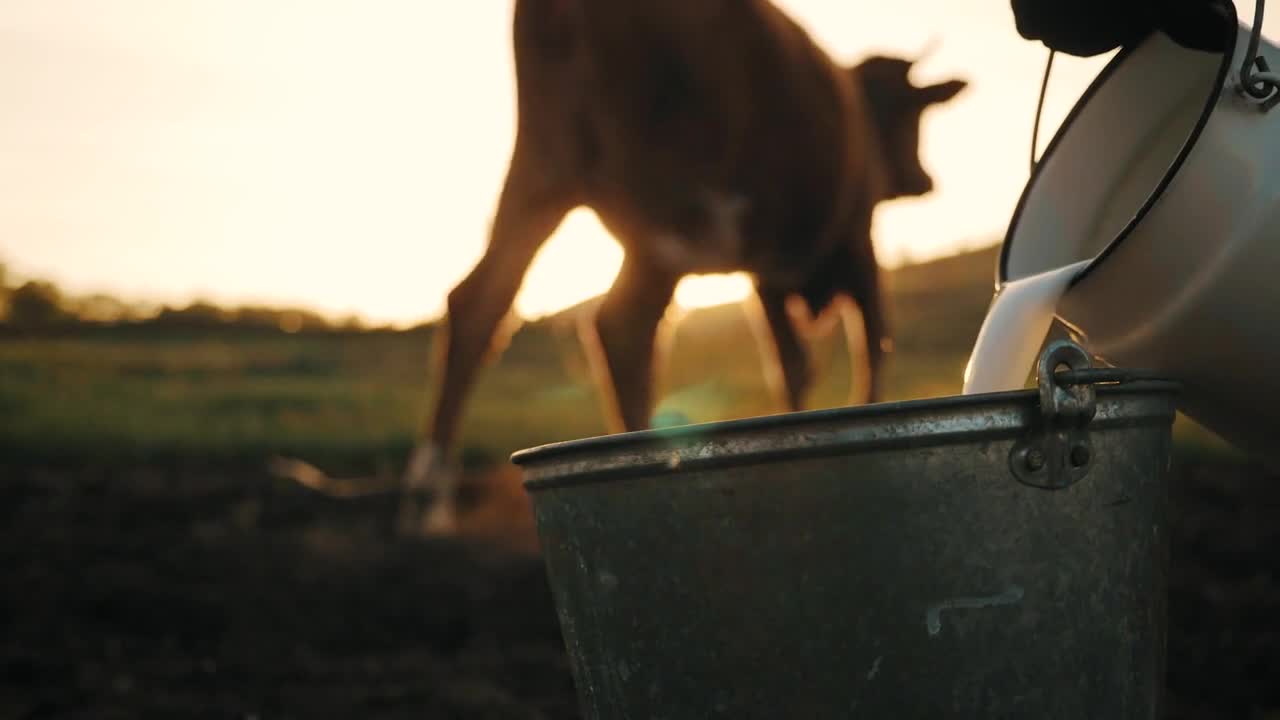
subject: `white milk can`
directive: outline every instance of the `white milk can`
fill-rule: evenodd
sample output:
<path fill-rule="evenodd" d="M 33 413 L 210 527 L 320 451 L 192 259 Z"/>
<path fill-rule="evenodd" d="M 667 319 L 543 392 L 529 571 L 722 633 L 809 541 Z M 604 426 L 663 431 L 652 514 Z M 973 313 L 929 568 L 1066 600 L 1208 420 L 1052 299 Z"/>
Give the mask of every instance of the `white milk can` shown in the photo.
<path fill-rule="evenodd" d="M 1107 364 L 1152 369 L 1184 385 L 1180 408 L 1189 416 L 1245 450 L 1280 464 L 1280 335 L 1280 91 L 1267 59 L 1280 65 L 1280 50 L 1260 35 L 1264 3 L 1259 0 L 1253 28 L 1240 23 L 1233 5 L 1226 3 L 1231 39 L 1223 54 L 1182 48 L 1160 32 L 1116 55 L 1077 102 L 1036 165 L 1011 220 L 998 266 L 998 286 L 1083 261 L 1056 307 L 1056 316 L 1087 350 Z"/>

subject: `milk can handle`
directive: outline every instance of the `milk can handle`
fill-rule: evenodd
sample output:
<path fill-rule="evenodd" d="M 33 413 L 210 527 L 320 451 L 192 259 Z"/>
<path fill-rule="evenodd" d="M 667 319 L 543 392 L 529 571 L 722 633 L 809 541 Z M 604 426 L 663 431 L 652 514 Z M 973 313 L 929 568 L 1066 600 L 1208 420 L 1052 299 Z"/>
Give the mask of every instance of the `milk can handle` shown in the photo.
<path fill-rule="evenodd" d="M 1265 57 L 1258 54 L 1265 11 L 1265 0 L 1255 0 L 1255 12 L 1248 45 L 1239 74 L 1238 93 L 1259 105 L 1263 112 L 1269 111 L 1280 103 L 1280 73 L 1272 71 Z M 1050 75 L 1056 51 L 1050 49 L 1045 68 L 1034 118 L 1030 152 L 1030 167 L 1033 172 L 1038 162 L 1036 155 L 1043 107 Z"/>
<path fill-rule="evenodd" d="M 1271 71 L 1266 59 L 1258 54 L 1264 17 L 1265 0 L 1256 0 L 1255 13 L 1252 25 L 1248 47 L 1244 57 L 1240 73 L 1240 89 L 1245 96 L 1260 104 L 1264 112 L 1268 111 L 1280 103 L 1280 74 Z"/>
<path fill-rule="evenodd" d="M 1050 49 L 1042 81 L 1033 124 L 1030 153 L 1030 169 L 1033 173 L 1038 162 L 1036 155 L 1042 113 L 1053 61 L 1056 55 L 1056 50 Z"/>

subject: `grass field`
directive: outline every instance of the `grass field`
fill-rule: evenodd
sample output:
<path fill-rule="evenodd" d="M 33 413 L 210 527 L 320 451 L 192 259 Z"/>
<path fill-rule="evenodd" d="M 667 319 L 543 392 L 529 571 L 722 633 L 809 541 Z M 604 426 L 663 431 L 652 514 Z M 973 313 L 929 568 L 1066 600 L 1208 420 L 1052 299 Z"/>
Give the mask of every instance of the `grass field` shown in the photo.
<path fill-rule="evenodd" d="M 239 463 L 257 461 L 273 453 L 295 454 L 351 472 L 400 463 L 427 411 L 429 356 L 435 333 L 429 327 L 405 332 L 294 334 L 224 330 L 162 334 L 135 329 L 101 329 L 77 333 L 0 339 L 0 410 L 8 420 L 0 426 L 0 450 L 13 457 L 132 462 L 177 458 Z M 598 398 L 576 339 L 572 311 L 524 325 L 500 360 L 482 374 L 464 426 L 464 460 L 471 466 L 498 462 L 521 447 L 603 433 Z M 990 299 L 994 248 L 892 272 L 888 278 L 897 347 L 887 371 L 887 400 L 921 398 L 958 393 L 967 356 Z M 658 411 L 699 422 L 778 412 L 766 392 L 758 353 L 740 305 L 695 310 L 679 319 Z M 839 406 L 848 398 L 851 375 L 841 329 L 813 345 L 819 379 L 810 404 L 815 408 Z M 1178 434 L 1183 448 L 1226 453 L 1222 444 L 1183 421 Z"/>

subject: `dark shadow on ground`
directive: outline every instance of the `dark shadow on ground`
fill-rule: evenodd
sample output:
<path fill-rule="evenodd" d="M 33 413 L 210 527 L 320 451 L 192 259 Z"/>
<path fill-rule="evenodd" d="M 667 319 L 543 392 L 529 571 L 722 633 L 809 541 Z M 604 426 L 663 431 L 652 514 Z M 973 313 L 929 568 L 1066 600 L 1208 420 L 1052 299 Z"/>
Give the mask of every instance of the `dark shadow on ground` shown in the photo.
<path fill-rule="evenodd" d="M 542 565 L 532 549 L 527 507 L 511 472 L 498 472 L 469 516 L 469 534 L 464 541 L 403 541 L 388 534 L 393 499 L 331 500 L 262 474 L 193 467 L 107 469 L 0 466 L 0 566 L 6 571 L 0 602 L 0 717 L 473 718 L 575 718 L 575 695 Z M 1171 711 L 1173 718 L 1264 718 L 1280 709 L 1280 598 L 1280 480 L 1237 466 L 1201 464 L 1180 466 L 1173 490 L 1170 659 Z"/>

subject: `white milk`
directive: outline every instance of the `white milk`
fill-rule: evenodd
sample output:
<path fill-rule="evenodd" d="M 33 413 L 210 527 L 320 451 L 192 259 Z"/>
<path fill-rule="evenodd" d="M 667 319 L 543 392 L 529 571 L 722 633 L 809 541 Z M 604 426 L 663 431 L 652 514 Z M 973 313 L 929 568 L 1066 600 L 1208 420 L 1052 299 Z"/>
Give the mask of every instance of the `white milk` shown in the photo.
<path fill-rule="evenodd" d="M 970 394 L 1022 389 L 1031 370 L 1037 361 L 1039 352 L 1051 326 L 1059 301 L 1072 279 L 1089 261 L 1085 260 L 1064 267 L 1003 284 L 996 293 L 977 337 L 964 377 L 963 394 Z"/>

